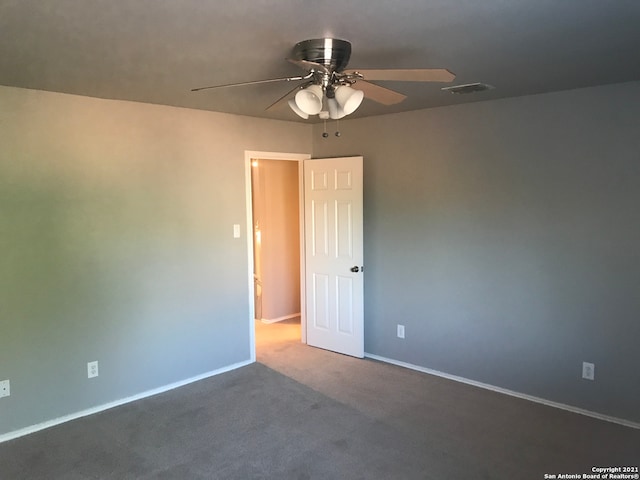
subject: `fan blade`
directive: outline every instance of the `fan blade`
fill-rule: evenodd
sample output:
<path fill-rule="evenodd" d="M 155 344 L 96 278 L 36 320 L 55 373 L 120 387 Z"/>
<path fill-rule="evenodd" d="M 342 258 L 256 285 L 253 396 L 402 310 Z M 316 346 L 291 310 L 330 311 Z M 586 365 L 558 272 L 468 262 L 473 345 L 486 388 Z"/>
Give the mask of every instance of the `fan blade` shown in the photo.
<path fill-rule="evenodd" d="M 317 71 L 321 72 L 325 74 L 331 74 L 330 70 L 324 65 L 314 62 L 305 60 L 301 60 L 288 58 L 286 60 L 306 70 L 311 71 Z"/>
<path fill-rule="evenodd" d="M 202 87 L 191 89 L 192 93 L 193 92 L 209 89 L 221 88 L 243 86 L 270 83 L 286 81 L 287 82 L 292 81 L 305 80 L 310 78 L 313 74 L 309 74 L 304 76 L 288 77 L 279 78 L 246 82 L 227 84 Z"/>
<path fill-rule="evenodd" d="M 393 105 L 402 102 L 406 97 L 406 96 L 398 92 L 361 80 L 354 83 L 353 88 L 363 91 L 366 98 L 368 98 L 378 103 L 385 105 Z"/>
<path fill-rule="evenodd" d="M 366 80 L 378 81 L 402 81 L 425 82 L 452 82 L 456 75 L 445 69 L 365 69 L 363 70 L 351 70 L 347 73 L 357 72 L 363 75 Z"/>

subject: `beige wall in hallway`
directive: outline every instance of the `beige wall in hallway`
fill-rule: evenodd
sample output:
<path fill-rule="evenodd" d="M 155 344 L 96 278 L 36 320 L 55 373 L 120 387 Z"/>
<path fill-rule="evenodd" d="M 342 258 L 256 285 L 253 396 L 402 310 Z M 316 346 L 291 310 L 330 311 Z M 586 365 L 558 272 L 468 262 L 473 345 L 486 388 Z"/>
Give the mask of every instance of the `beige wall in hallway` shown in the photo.
<path fill-rule="evenodd" d="M 258 160 L 257 166 L 252 167 L 253 205 L 254 219 L 254 250 L 255 272 L 260 284 L 259 293 L 256 299 L 256 317 L 269 321 L 283 319 L 289 316 L 296 315 L 300 312 L 300 268 L 298 162 L 279 160 Z"/>

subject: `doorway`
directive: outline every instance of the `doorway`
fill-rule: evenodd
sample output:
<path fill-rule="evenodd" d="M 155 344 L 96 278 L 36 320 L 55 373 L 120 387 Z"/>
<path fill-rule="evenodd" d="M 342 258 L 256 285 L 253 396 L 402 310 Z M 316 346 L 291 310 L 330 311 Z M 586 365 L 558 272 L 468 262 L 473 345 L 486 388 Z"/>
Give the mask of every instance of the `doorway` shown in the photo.
<path fill-rule="evenodd" d="M 251 335 L 252 359 L 256 359 L 256 335 L 258 330 L 260 342 L 274 341 L 283 336 L 290 338 L 294 331 L 298 341 L 305 342 L 304 287 L 304 242 L 302 217 L 303 213 L 302 194 L 302 162 L 311 155 L 247 151 L 245 155 L 247 190 L 247 227 L 249 247 L 250 289 L 253 293 Z"/>
<path fill-rule="evenodd" d="M 299 338 L 304 343 L 328 350 L 360 358 L 364 357 L 363 273 L 363 156 L 325 158 L 307 162 L 311 156 L 291 154 L 266 154 L 258 152 L 245 152 L 247 207 L 247 215 L 250 310 L 250 349 L 252 360 L 256 360 L 255 298 L 256 284 L 253 208 L 251 178 L 252 160 L 296 160 L 299 179 L 298 186 L 299 242 L 299 291 L 300 319 Z M 261 301 L 259 314 L 263 318 L 268 315 L 264 310 L 265 278 L 257 276 L 261 282 L 260 289 Z M 258 224 L 259 239 L 264 242 L 264 225 Z M 275 322 L 290 318 L 290 314 L 275 318 Z"/>
<path fill-rule="evenodd" d="M 295 319 L 300 320 L 300 226 L 298 174 L 298 163 L 292 161 L 265 159 L 252 159 L 252 198 L 254 257 L 254 306 L 255 318 L 266 324 L 271 324 Z"/>

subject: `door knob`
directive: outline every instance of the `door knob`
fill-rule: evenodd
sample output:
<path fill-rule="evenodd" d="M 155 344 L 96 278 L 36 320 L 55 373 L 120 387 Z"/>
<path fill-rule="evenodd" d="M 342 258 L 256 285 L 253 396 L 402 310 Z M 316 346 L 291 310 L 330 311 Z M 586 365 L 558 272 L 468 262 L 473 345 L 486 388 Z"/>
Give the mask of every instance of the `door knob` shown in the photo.
<path fill-rule="evenodd" d="M 349 270 L 352 272 L 356 273 L 360 271 L 359 267 L 358 266 L 354 266 Z"/>

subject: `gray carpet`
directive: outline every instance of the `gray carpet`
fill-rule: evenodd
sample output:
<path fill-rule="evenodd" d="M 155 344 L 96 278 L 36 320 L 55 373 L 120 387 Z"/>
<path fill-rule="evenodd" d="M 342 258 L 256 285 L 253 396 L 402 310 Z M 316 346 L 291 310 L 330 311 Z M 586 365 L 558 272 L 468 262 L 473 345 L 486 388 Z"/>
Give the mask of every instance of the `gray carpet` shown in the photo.
<path fill-rule="evenodd" d="M 143 400 L 0 444 L 0 479 L 448 479 L 543 479 L 545 473 L 589 473 L 592 466 L 638 465 L 640 458 L 640 430 L 631 429 L 374 361 L 353 359 L 299 344 L 299 325 L 289 323 L 257 326 L 258 363 Z"/>

